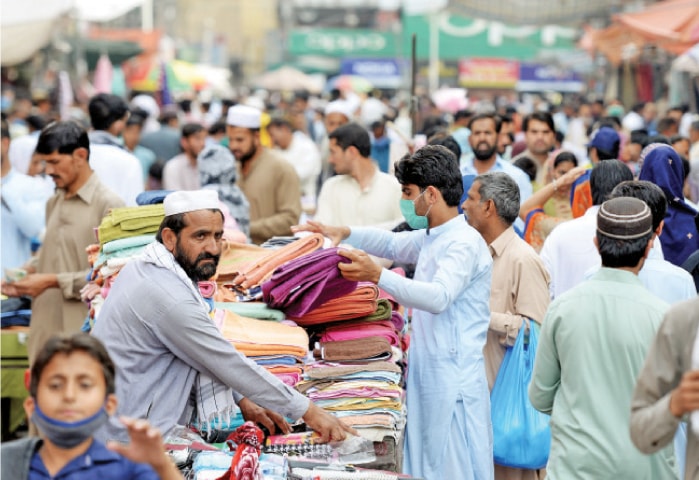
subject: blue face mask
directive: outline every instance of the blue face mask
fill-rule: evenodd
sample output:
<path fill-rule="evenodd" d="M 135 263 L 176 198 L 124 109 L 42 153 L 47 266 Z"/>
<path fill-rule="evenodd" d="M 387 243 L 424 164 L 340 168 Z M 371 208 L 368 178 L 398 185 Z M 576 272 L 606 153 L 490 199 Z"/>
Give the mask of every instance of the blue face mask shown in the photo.
<path fill-rule="evenodd" d="M 52 443 L 61 448 L 67 449 L 72 448 L 77 446 L 92 436 L 96 430 L 106 423 L 108 419 L 108 415 L 104 407 L 92 416 L 75 422 L 63 422 L 46 416 L 40 409 L 35 401 L 35 409 L 33 414 L 31 420 L 36 426 Z"/>
<path fill-rule="evenodd" d="M 414 229 L 427 229 L 429 225 L 427 214 L 428 215 L 431 208 L 431 204 L 424 216 L 417 215 L 415 209 L 415 202 L 425 193 L 424 191 L 413 200 L 403 199 L 400 200 L 400 208 L 403 216 L 410 227 Z"/>

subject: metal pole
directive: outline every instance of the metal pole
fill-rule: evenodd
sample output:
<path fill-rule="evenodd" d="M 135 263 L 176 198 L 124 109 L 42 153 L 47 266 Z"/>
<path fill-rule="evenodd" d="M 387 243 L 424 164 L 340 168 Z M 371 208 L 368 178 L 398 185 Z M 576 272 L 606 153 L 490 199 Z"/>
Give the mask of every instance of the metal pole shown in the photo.
<path fill-rule="evenodd" d="M 434 12 L 429 15 L 429 87 L 429 92 L 431 93 L 437 90 L 439 86 L 439 24 L 440 12 Z"/>
<path fill-rule="evenodd" d="M 416 87 L 417 71 L 418 67 L 417 63 L 416 42 L 416 35 L 414 32 L 411 37 L 411 74 L 410 97 L 410 105 L 411 129 L 411 136 L 414 137 L 416 133 L 417 126 L 418 100 L 416 96 Z"/>

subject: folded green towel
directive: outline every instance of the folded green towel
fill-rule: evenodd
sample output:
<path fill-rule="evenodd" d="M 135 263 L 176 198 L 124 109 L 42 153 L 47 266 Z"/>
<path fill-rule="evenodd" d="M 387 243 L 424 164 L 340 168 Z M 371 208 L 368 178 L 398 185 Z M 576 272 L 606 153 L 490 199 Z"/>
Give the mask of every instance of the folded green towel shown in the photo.
<path fill-rule="evenodd" d="M 148 234 L 156 233 L 164 217 L 164 208 L 162 204 L 133 207 L 114 208 L 103 218 L 98 230 L 99 241 L 101 246 L 114 240 Z"/>
<path fill-rule="evenodd" d="M 149 217 L 158 217 L 163 218 L 165 214 L 163 204 L 156 204 L 152 205 L 147 205 L 132 207 L 127 207 L 115 208 L 111 210 L 110 215 L 115 224 L 119 224 L 131 220 L 137 220 Z"/>
<path fill-rule="evenodd" d="M 270 308 L 265 303 L 257 302 L 215 302 L 215 308 L 228 310 L 242 316 L 262 320 L 281 321 L 285 319 L 285 315 L 282 311 Z"/>
<path fill-rule="evenodd" d="M 377 307 L 374 313 L 358 319 L 356 320 L 374 321 L 387 320 L 391 318 L 392 310 L 391 304 L 389 300 L 385 299 L 379 299 L 377 303 Z"/>

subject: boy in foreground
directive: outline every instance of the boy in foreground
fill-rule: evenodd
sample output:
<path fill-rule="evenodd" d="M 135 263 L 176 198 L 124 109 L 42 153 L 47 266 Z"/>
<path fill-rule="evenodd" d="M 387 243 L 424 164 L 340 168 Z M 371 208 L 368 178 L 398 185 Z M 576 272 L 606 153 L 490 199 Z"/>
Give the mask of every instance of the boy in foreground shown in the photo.
<path fill-rule="evenodd" d="M 49 478 L 72 480 L 92 478 L 111 479 L 165 480 L 182 479 L 180 472 L 165 454 L 161 434 L 145 420 L 121 418 L 127 428 L 132 443 L 126 445 L 111 443 L 107 446 L 93 439 L 93 433 L 116 411 L 117 403 L 115 392 L 115 367 L 105 348 L 95 337 L 82 333 L 69 336 L 55 336 L 49 339 L 38 355 L 32 367 L 29 389 L 30 397 L 25 400 L 24 406 L 27 416 L 39 430 L 41 437 L 29 437 L 3 444 L 1 448 L 1 478 L 31 480 Z"/>

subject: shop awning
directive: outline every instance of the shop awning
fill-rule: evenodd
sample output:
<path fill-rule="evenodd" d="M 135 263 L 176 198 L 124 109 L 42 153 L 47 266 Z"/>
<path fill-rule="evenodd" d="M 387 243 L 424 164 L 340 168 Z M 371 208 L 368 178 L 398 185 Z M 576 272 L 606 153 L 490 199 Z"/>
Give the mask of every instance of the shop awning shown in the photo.
<path fill-rule="evenodd" d="M 52 38 L 57 20 L 64 15 L 73 15 L 78 19 L 94 22 L 102 22 L 114 19 L 143 4 L 145 0 L 32 0 L 18 1 L 2 0 L 2 14 L 0 18 L 0 36 L 1 44 L 0 61 L 3 66 L 9 66 L 21 63 L 29 59 L 40 49 L 48 45 Z"/>
<path fill-rule="evenodd" d="M 684 53 L 699 41 L 699 0 L 667 0 L 650 6 L 638 12 L 615 15 L 615 21 L 656 44 L 663 49 L 676 54 Z"/>

